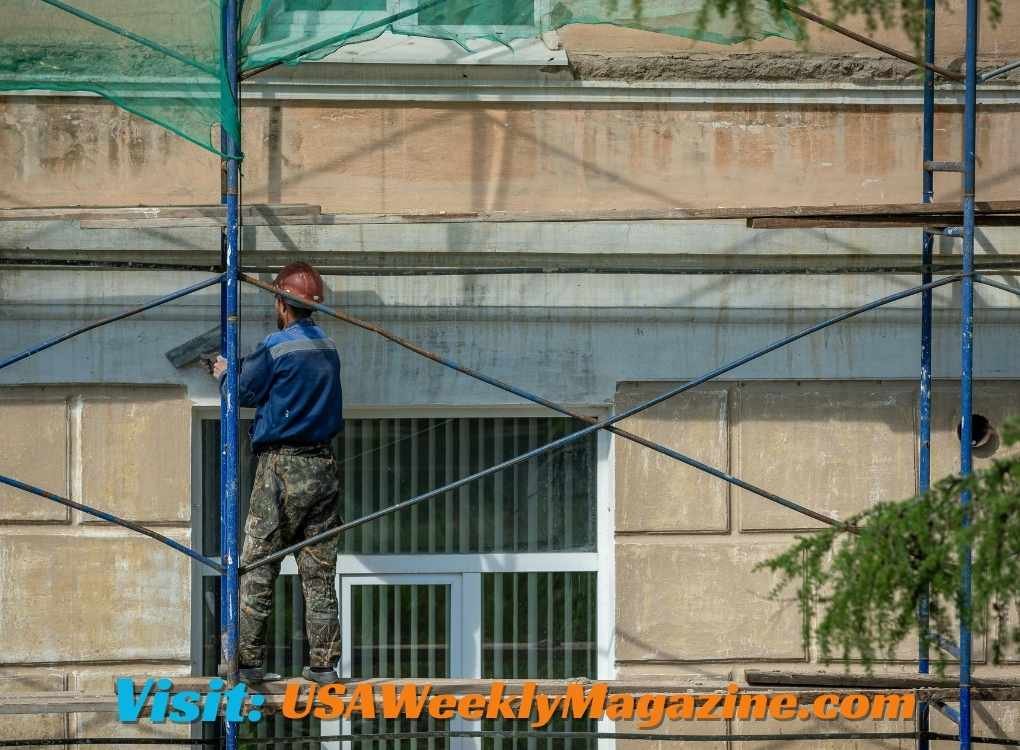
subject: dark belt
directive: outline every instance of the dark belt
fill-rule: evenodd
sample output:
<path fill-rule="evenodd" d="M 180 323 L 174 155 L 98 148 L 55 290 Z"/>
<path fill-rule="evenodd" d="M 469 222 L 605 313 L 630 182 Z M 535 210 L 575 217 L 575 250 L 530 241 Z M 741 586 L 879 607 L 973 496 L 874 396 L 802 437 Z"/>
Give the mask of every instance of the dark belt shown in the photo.
<path fill-rule="evenodd" d="M 259 446 L 255 451 L 256 455 L 260 455 L 264 453 L 273 453 L 283 455 L 314 456 L 333 457 L 332 448 L 330 443 L 322 443 L 311 445 L 292 445 L 276 443 Z"/>

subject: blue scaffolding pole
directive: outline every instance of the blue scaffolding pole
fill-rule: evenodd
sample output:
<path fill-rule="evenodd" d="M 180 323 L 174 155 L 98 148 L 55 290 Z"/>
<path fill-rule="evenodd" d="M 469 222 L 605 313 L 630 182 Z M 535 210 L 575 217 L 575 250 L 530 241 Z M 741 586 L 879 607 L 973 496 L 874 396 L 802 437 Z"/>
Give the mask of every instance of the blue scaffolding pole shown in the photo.
<path fill-rule="evenodd" d="M 935 58 L 936 0 L 925 0 L 925 69 L 923 112 L 923 180 L 922 203 L 934 201 L 934 174 L 939 171 L 961 172 L 963 179 L 962 227 L 952 227 L 936 233 L 946 236 L 962 238 L 961 322 L 960 439 L 960 474 L 965 476 L 972 472 L 973 352 L 974 301 L 974 266 L 977 85 L 980 79 L 977 70 L 980 0 L 966 0 L 966 68 L 964 82 L 963 154 L 960 163 L 934 161 L 935 82 L 933 70 Z M 929 632 L 928 599 L 923 594 L 918 604 L 918 616 L 922 636 L 919 643 L 918 670 L 926 675 L 930 670 L 929 643 L 936 643 L 945 651 L 959 659 L 960 709 L 932 704 L 957 726 L 960 750 L 970 750 L 972 743 L 971 673 L 972 633 L 970 622 L 972 590 L 971 569 L 971 548 L 961 549 L 960 624 L 958 645 L 950 643 L 940 634 Z M 930 289 L 922 293 L 920 398 L 919 403 L 919 488 L 924 493 L 930 485 L 931 388 L 932 378 L 932 298 Z M 918 706 L 918 750 L 930 750 L 930 708 L 926 702 Z M 922 241 L 922 283 L 930 280 L 935 232 L 926 228 Z M 961 493 L 960 502 L 966 509 L 971 502 L 970 492 Z M 965 511 L 964 524 L 969 522 Z"/>
<path fill-rule="evenodd" d="M 961 372 L 960 395 L 961 418 L 960 441 L 960 472 L 963 477 L 972 472 L 972 434 L 974 281 L 972 273 L 974 266 L 976 167 L 976 127 L 978 74 L 977 69 L 980 0 L 967 0 L 966 17 L 966 73 L 964 103 L 963 174 L 963 270 L 965 275 L 961 282 Z M 971 671 L 972 637 L 970 624 L 972 588 L 971 573 L 971 550 L 969 544 L 961 553 L 960 637 L 959 644 L 960 676 L 959 735 L 960 750 L 970 750 L 972 745 Z M 966 491 L 961 494 L 960 501 L 966 510 L 970 504 L 970 493 Z M 965 509 L 963 524 L 970 523 Z"/>
<path fill-rule="evenodd" d="M 226 220 L 223 239 L 224 273 L 221 289 L 221 325 L 223 354 L 227 363 L 221 400 L 220 459 L 220 545 L 223 570 L 220 587 L 220 627 L 221 659 L 229 683 L 237 682 L 239 675 L 238 651 L 239 621 L 238 524 L 238 445 L 239 324 L 240 214 L 240 112 L 239 89 L 238 30 L 239 13 L 238 0 L 226 0 L 223 5 L 222 34 L 223 64 L 232 103 L 227 109 L 234 118 L 233 127 L 221 129 L 225 173 L 223 201 L 226 207 Z M 225 750 L 237 750 L 238 723 L 226 722 Z"/>
<path fill-rule="evenodd" d="M 930 480 L 932 354 L 932 313 L 933 299 L 932 290 L 928 289 L 921 294 L 921 359 L 919 391 L 918 487 L 922 493 L 930 488 Z M 934 172 L 932 165 L 934 158 L 935 75 L 931 68 L 926 68 L 924 74 L 923 103 L 923 170 L 922 203 L 928 204 L 934 202 Z M 928 631 L 929 625 L 929 602 L 927 593 L 922 595 L 918 604 L 919 638 L 918 671 L 927 675 L 930 671 Z M 930 66 L 935 63 L 936 0 L 925 0 L 925 33 L 924 62 Z M 925 701 L 918 704 L 917 727 L 919 734 L 917 744 L 918 750 L 929 750 L 930 742 L 928 736 L 930 707 Z M 922 234 L 922 285 L 932 280 L 931 267 L 933 256 L 934 235 L 926 230 Z"/>

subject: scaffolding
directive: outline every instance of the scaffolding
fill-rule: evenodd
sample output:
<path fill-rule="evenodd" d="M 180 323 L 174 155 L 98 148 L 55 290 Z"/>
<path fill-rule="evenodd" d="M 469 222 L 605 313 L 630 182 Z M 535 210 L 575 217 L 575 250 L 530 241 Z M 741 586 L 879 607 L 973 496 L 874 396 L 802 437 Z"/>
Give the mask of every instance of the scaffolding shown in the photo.
<path fill-rule="evenodd" d="M 325 305 L 280 290 L 242 271 L 240 236 L 242 220 L 240 121 L 240 85 L 242 80 L 271 66 L 241 75 L 238 59 L 238 0 L 225 0 L 222 10 L 223 56 L 237 120 L 220 132 L 223 170 L 221 263 L 214 276 L 131 309 L 61 334 L 1 360 L 0 370 L 93 329 L 135 315 L 215 285 L 220 285 L 220 349 L 227 362 L 220 412 L 220 560 L 216 560 L 139 524 L 3 475 L 1 483 L 75 509 L 145 535 L 210 568 L 221 577 L 221 668 L 232 683 L 238 679 L 238 585 L 240 577 L 254 568 L 275 562 L 301 549 L 430 499 L 605 430 L 824 524 L 846 529 L 846 523 L 748 482 L 673 449 L 620 428 L 618 423 L 815 333 L 900 300 L 920 295 L 920 438 L 918 448 L 919 485 L 922 492 L 931 487 L 931 447 L 933 291 L 957 283 L 961 287 L 960 473 L 972 473 L 972 410 L 975 283 L 1020 295 L 1019 289 L 981 275 L 975 262 L 975 229 L 979 216 L 1005 215 L 1007 225 L 1015 225 L 1020 204 L 980 205 L 976 201 L 976 122 L 978 85 L 1020 68 L 1020 61 L 981 74 L 977 71 L 980 0 L 967 0 L 965 71 L 963 75 L 935 65 L 936 0 L 925 0 L 925 37 L 923 59 L 895 50 L 794 6 L 786 7 L 806 19 L 923 68 L 923 163 L 921 204 L 906 207 L 800 208 L 795 210 L 624 212 L 562 216 L 517 216 L 516 220 L 563 221 L 746 218 L 750 227 L 837 226 L 852 220 L 854 226 L 922 226 L 920 284 L 861 305 L 789 335 L 609 417 L 599 420 L 449 359 L 381 327 Z M 331 317 L 370 332 L 445 367 L 585 424 L 570 434 L 482 470 L 351 521 L 242 567 L 238 559 L 239 336 L 241 283 L 302 304 Z M 971 632 L 964 615 L 957 642 L 935 633 L 932 640 L 959 662 L 959 677 L 952 689 L 930 677 L 929 638 L 922 638 L 918 658 L 919 682 L 897 681 L 920 698 L 915 732 L 850 732 L 789 735 L 694 735 L 612 732 L 440 731 L 371 735 L 373 739 L 452 737 L 576 737 L 689 741 L 818 741 L 848 739 L 915 739 L 919 750 L 929 750 L 931 741 L 958 741 L 960 750 L 969 750 L 974 743 L 1020 746 L 1020 741 L 973 736 L 972 700 L 1020 700 L 1020 686 L 976 684 L 972 677 Z M 937 161 L 934 146 L 937 77 L 963 83 L 963 152 L 960 161 Z M 151 744 L 218 745 L 237 750 L 239 724 L 225 721 L 225 737 L 213 740 L 74 739 L 76 744 Z M 962 174 L 962 205 L 935 204 L 934 176 L 941 171 Z M 954 274 L 934 262 L 933 251 L 936 236 L 962 240 L 961 265 Z M 72 699 L 48 703 L 47 711 L 112 710 L 112 704 Z M 0 700 L 0 713 L 35 712 L 39 695 Z M 99 261 L 91 267 L 202 270 L 173 264 Z M 932 707 L 958 725 L 957 734 L 932 733 L 929 722 Z M 964 552 L 961 600 L 965 616 L 971 600 L 970 549 Z M 0 740 L 0 747 L 63 744 L 64 740 Z M 764 681 L 763 685 L 794 684 L 803 695 L 812 694 L 810 677 L 802 675 L 791 683 Z M 928 602 L 918 601 L 919 628 L 928 632 Z M 74 260 L 40 260 L 39 266 L 79 266 Z M 301 740 L 289 737 L 243 741 L 253 744 Z M 841 684 L 866 688 L 862 680 L 843 675 Z M 859 267 L 842 272 L 875 273 L 894 269 Z M 313 738 L 320 741 L 363 739 L 364 735 Z M 559 271 L 620 273 L 619 269 L 574 269 Z M 550 269 L 507 269 L 511 273 L 545 273 Z M 1014 268 L 1008 261 L 987 265 L 988 270 Z M 805 269 L 780 269 L 765 272 L 802 274 Z M 966 509 L 972 499 L 965 491 L 959 500 Z M 446 220 L 477 220 L 485 217 L 459 217 Z M 755 273 L 753 269 L 734 269 L 732 273 Z M 564 684 L 549 683 L 550 690 L 563 689 Z M 657 684 L 646 689 L 667 689 L 669 685 Z M 959 711 L 947 704 L 959 700 Z M 497 272 L 482 268 L 470 272 Z"/>

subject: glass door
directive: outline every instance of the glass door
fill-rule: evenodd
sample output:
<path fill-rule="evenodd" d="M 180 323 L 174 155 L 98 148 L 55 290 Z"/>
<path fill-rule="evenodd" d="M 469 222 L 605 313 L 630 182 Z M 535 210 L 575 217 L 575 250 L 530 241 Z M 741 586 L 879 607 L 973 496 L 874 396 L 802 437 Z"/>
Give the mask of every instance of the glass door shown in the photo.
<path fill-rule="evenodd" d="M 341 676 L 345 678 L 443 678 L 463 676 L 461 653 L 463 591 L 461 575 L 431 575 L 398 574 L 379 576 L 344 576 L 341 580 L 339 595 L 341 605 L 342 637 Z M 350 741 L 343 750 L 464 750 L 464 741 L 444 738 L 405 739 L 370 739 L 374 735 L 396 732 L 425 732 L 462 727 L 458 721 L 439 722 L 424 718 L 417 720 L 359 720 L 322 723 L 322 735 L 339 734 L 365 736 L 364 740 Z M 339 743 L 330 743 L 329 747 L 338 748 Z"/>

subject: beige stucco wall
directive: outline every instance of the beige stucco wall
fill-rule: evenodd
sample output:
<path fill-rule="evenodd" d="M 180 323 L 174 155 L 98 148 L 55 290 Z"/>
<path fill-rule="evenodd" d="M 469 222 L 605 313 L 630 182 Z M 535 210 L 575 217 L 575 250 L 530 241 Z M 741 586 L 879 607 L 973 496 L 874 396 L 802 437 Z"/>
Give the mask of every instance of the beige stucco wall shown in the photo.
<path fill-rule="evenodd" d="M 737 206 L 916 201 L 920 183 L 921 107 L 884 104 L 797 103 L 780 96 L 771 104 L 568 103 L 467 103 L 314 101 L 245 102 L 245 197 L 250 202 L 307 202 L 335 212 L 414 212 L 507 211 L 680 206 Z M 214 156 L 101 100 L 13 96 L 0 103 L 0 175 L 0 206 L 216 203 L 219 195 L 219 166 Z M 748 58 L 746 77 L 757 77 L 770 55 L 875 57 L 879 54 L 839 35 L 814 27 L 806 50 L 781 40 L 727 47 L 616 28 L 580 25 L 561 32 L 569 57 L 595 56 L 623 60 L 638 54 L 649 58 L 647 69 L 674 69 L 669 59 L 690 54 Z M 989 200 L 1017 194 L 1018 106 L 985 107 L 979 119 L 979 195 Z M 1008 13 L 1000 26 L 982 30 L 982 52 L 1005 59 L 1020 57 L 1020 16 Z M 962 1 L 954 0 L 951 11 L 940 11 L 939 59 L 946 65 L 963 56 Z M 939 112 L 936 157 L 947 160 L 960 158 L 960 109 L 948 105 Z M 698 67 L 699 75 L 739 84 L 742 67 Z M 959 195 L 959 176 L 939 175 L 936 194 L 947 201 Z M 912 43 L 899 32 L 878 31 L 878 39 L 908 50 Z M 366 78 L 397 75 L 393 70 L 365 73 Z M 484 80 L 485 73 L 472 68 L 471 80 Z M 861 19 L 847 19 L 847 25 L 863 29 Z M 818 87 L 842 83 L 838 75 Z M 258 80 L 271 86 L 273 73 Z"/>
<path fill-rule="evenodd" d="M 308 202 L 336 212 L 506 211 L 620 207 L 785 205 L 811 203 L 903 202 L 917 200 L 920 180 L 920 106 L 786 103 L 781 97 L 773 104 L 505 104 L 388 102 L 376 104 L 292 100 L 276 104 L 250 100 L 245 106 L 245 194 L 248 201 Z M 0 99 L 1 206 L 211 203 L 219 200 L 219 173 L 216 157 L 100 100 L 13 96 Z M 565 28 L 561 36 L 569 57 L 596 55 L 624 59 L 637 53 L 651 58 L 650 68 L 672 69 L 663 55 L 759 56 L 747 63 L 746 76 L 754 79 L 770 54 L 874 57 L 881 54 L 815 26 L 806 49 L 782 40 L 726 47 L 599 25 Z M 1016 195 L 1017 107 L 986 108 L 979 121 L 979 194 L 988 200 Z M 946 65 L 958 62 L 964 52 L 962 0 L 939 12 L 939 57 Z M 1020 16 L 1007 12 L 1001 25 L 982 29 L 982 52 L 1006 59 L 1020 57 Z M 960 158 L 960 111 L 947 107 L 939 117 L 936 150 L 939 159 Z M 939 175 L 937 193 L 947 200 L 958 195 L 959 177 Z M 908 50 L 912 44 L 901 32 L 878 30 L 877 39 Z M 739 83 L 740 68 L 719 66 L 718 76 Z M 386 81 L 399 84 L 399 74 L 388 70 L 364 76 L 397 76 Z M 849 18 L 846 25 L 863 30 L 863 19 Z M 271 86 L 273 73 L 258 80 Z M 156 13 L 146 22 L 164 23 Z M 472 81 L 486 76 L 472 69 Z"/>
<path fill-rule="evenodd" d="M 274 106 L 255 104 L 246 110 L 244 193 L 248 202 L 310 203 L 340 213 L 392 212 L 535 211 L 583 209 L 843 204 L 918 201 L 920 187 L 921 114 L 915 107 L 787 104 L 770 105 L 558 104 L 379 104 L 305 102 Z M 0 163 L 0 204 L 5 206 L 182 204 L 218 202 L 219 164 L 213 156 L 100 100 L 0 99 L 0 152 L 11 155 Z M 990 200 L 1016 197 L 1020 182 L 1013 165 L 1020 162 L 1020 144 L 1013 136 L 1020 125 L 1020 107 L 1001 105 L 985 110 L 979 120 L 979 197 Z M 959 158 L 960 112 L 948 111 L 939 118 L 936 156 Z M 939 175 L 936 192 L 944 201 L 959 198 L 959 176 Z"/>
<path fill-rule="evenodd" d="M 773 601 L 768 594 L 777 581 L 767 571 L 753 572 L 755 564 L 789 546 L 796 532 L 818 526 L 814 521 L 643 449 L 618 440 L 616 468 L 616 659 L 622 676 L 685 674 L 741 679 L 744 668 L 822 669 L 815 644 L 802 644 L 801 621 L 793 590 Z M 723 383 L 684 394 L 620 423 L 624 428 L 661 442 L 752 483 L 827 514 L 845 518 L 881 500 L 909 497 L 916 489 L 917 387 L 911 383 L 870 381 L 786 382 Z M 936 389 L 932 443 L 934 479 L 955 469 L 958 452 L 954 384 L 941 382 Z M 997 425 L 1020 413 L 1020 382 L 988 381 L 976 387 L 975 409 Z M 986 708 L 981 727 L 993 736 L 1020 737 L 1020 718 L 1013 703 Z M 671 382 L 620 383 L 615 408 L 622 410 L 669 389 Z M 992 666 L 984 637 L 977 637 L 974 654 L 978 675 L 1020 676 L 1016 661 Z M 834 726 L 734 723 L 733 732 L 839 731 Z M 908 672 L 914 669 L 915 643 L 903 643 L 895 659 L 879 669 Z M 870 724 L 859 731 L 912 731 L 912 727 L 882 729 Z M 1001 448 L 979 459 L 984 462 L 1007 455 Z M 838 661 L 827 669 L 858 668 Z"/>
<path fill-rule="evenodd" d="M 822 54 L 855 54 L 878 55 L 882 53 L 863 47 L 853 40 L 809 22 L 805 27 L 809 35 L 806 45 L 775 38 L 753 43 L 724 47 L 709 43 L 695 43 L 690 40 L 628 29 L 609 29 L 598 26 L 577 26 L 564 28 L 560 33 L 565 49 L 577 54 L 610 52 L 616 54 L 696 51 L 715 55 L 739 55 L 754 51 L 780 52 L 803 51 Z M 944 5 L 940 4 L 937 14 L 937 55 L 945 61 L 962 54 L 966 38 L 965 31 L 964 0 L 950 0 Z M 983 54 L 1015 57 L 1020 50 L 1020 17 L 1007 9 L 1002 22 L 993 26 L 987 16 L 982 19 L 981 34 L 981 50 Z M 869 32 L 863 16 L 851 15 L 839 21 L 842 25 L 892 47 L 906 51 L 913 50 L 913 41 L 896 26 L 886 29 L 880 24 L 873 32 Z M 831 1 L 823 0 L 810 10 L 827 19 L 835 19 Z"/>
<path fill-rule="evenodd" d="M 111 695 L 115 674 L 186 674 L 190 672 L 190 565 L 184 557 L 154 541 L 53 502 L 9 488 L 3 488 L 0 521 L 0 690 L 16 692 L 76 691 Z M 182 388 L 168 387 L 10 387 L 0 390 L 0 471 L 71 499 L 150 525 L 165 535 L 190 546 L 190 404 Z M 115 735 L 112 717 L 72 713 L 67 716 L 0 717 L 0 739 Z M 169 730 L 146 728 L 147 736 Z"/>

